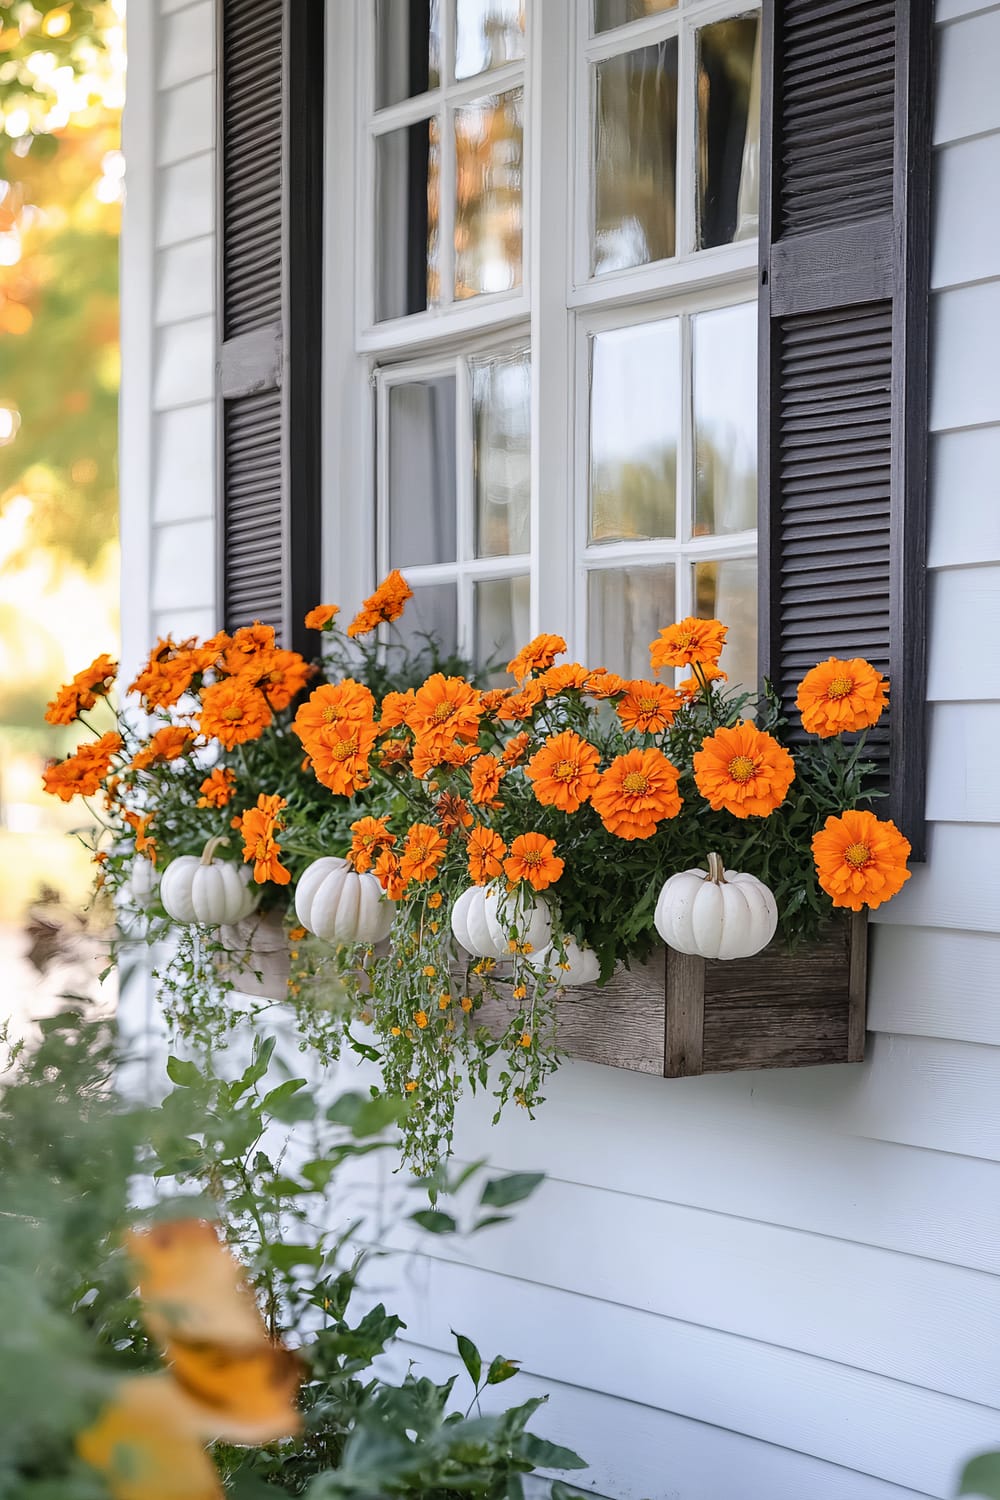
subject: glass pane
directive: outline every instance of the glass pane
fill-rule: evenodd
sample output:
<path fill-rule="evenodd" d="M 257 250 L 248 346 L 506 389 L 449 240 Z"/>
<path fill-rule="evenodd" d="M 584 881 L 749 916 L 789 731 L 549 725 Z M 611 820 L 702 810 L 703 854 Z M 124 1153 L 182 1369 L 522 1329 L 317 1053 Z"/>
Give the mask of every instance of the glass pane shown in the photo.
<path fill-rule="evenodd" d="M 749 303 L 696 315 L 693 321 L 694 399 L 696 447 L 696 490 L 694 535 L 727 534 L 756 527 L 757 509 L 757 390 L 756 303 Z"/>
<path fill-rule="evenodd" d="M 675 254 L 675 176 L 677 113 L 677 39 L 673 38 L 603 61 L 596 66 L 594 223 L 591 271 L 597 275 L 666 258 Z"/>
<path fill-rule="evenodd" d="M 469 360 L 472 395 L 474 436 L 474 477 L 476 497 L 476 557 L 488 557 L 524 553 L 530 549 L 530 359 L 527 349 Z"/>
<path fill-rule="evenodd" d="M 440 81 L 440 0 L 379 0 L 375 0 L 376 73 L 375 88 L 376 108 L 382 108 L 437 87 Z"/>
<path fill-rule="evenodd" d="M 729 685 L 752 689 L 757 687 L 757 566 L 755 558 L 700 562 L 694 565 L 694 614 L 700 618 L 717 618 L 729 628 L 720 664 L 729 675 Z"/>
<path fill-rule="evenodd" d="M 760 81 L 759 17 L 751 16 L 723 21 L 703 28 L 698 33 L 698 129 L 697 149 L 699 249 L 756 236 L 758 224 Z"/>
<path fill-rule="evenodd" d="M 525 15 L 524 0 L 456 0 L 456 46 L 455 79 L 466 79 L 524 57 L 525 53 L 524 33 Z"/>
<path fill-rule="evenodd" d="M 454 120 L 456 160 L 455 297 L 460 300 L 482 293 L 508 291 L 522 282 L 522 154 L 523 92 L 521 88 L 455 108 Z"/>
<path fill-rule="evenodd" d="M 474 584 L 475 661 L 482 666 L 493 662 L 495 669 L 489 675 L 492 684 L 510 686 L 505 669 L 507 663 L 530 637 L 529 603 L 530 585 L 527 575 L 513 578 L 485 580 Z"/>
<path fill-rule="evenodd" d="M 456 529 L 456 411 L 455 378 L 449 374 L 391 386 L 388 394 L 389 542 L 390 568 L 455 561 L 457 556 Z"/>
<path fill-rule="evenodd" d="M 457 653 L 457 592 L 455 583 L 446 583 L 413 587 L 413 599 L 407 601 L 403 616 L 395 625 L 389 628 L 389 639 L 401 640 L 410 651 L 416 652 L 426 646 L 428 637 L 434 640 L 442 657 Z"/>
<path fill-rule="evenodd" d="M 408 315 L 436 305 L 439 295 L 438 248 L 438 221 L 440 154 L 438 120 L 433 118 L 380 135 L 376 141 L 376 215 L 375 316 L 378 321 Z"/>
<path fill-rule="evenodd" d="M 589 539 L 592 543 L 630 539 L 674 537 L 676 530 L 676 475 L 680 412 L 679 321 L 671 319 L 596 335 L 592 341 L 591 422 L 591 485 Z"/>
<path fill-rule="evenodd" d="M 650 673 L 649 647 L 659 631 L 675 619 L 675 568 L 673 563 L 639 567 L 594 569 L 588 575 L 588 665 L 605 667 L 626 677 L 648 677 Z"/>
<path fill-rule="evenodd" d="M 677 0 L 595 0 L 594 29 L 597 34 L 661 12 L 676 8 Z"/>

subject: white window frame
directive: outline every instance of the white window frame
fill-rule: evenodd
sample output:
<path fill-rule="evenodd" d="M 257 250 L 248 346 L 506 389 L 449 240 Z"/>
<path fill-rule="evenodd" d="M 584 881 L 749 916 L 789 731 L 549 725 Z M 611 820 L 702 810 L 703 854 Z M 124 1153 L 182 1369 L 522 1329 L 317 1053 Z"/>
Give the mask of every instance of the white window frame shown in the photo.
<path fill-rule="evenodd" d="M 586 544 L 589 497 L 589 339 L 594 332 L 754 300 L 757 292 L 757 238 L 695 252 L 695 170 L 691 50 L 699 27 L 758 9 L 750 0 L 679 0 L 678 8 L 591 37 L 589 0 L 529 0 L 524 68 L 524 170 L 522 286 L 511 292 L 488 294 L 378 324 L 372 323 L 374 222 L 372 0 L 328 0 L 324 327 L 324 594 L 352 611 L 386 569 L 384 463 L 375 443 L 385 385 L 443 362 L 524 341 L 531 348 L 531 630 L 565 634 L 572 657 L 586 660 L 586 576 L 595 564 L 676 562 L 679 605 L 690 599 L 690 562 L 756 556 L 756 532 L 693 539 L 686 533 L 693 454 L 678 454 L 678 537 L 659 542 Z M 685 164 L 678 149 L 677 255 L 669 260 L 593 278 L 589 273 L 591 63 L 671 35 L 678 35 L 678 140 L 691 147 Z M 457 577 L 468 591 L 473 579 L 523 573 L 524 556 L 469 560 L 412 570 L 426 583 Z M 446 106 L 496 93 L 520 75 L 520 63 L 446 87 Z M 381 123 L 404 124 L 426 116 L 429 94 L 380 111 Z M 454 185 L 447 135 L 442 143 L 442 194 Z M 468 597 L 458 611 L 467 628 L 459 648 L 469 650 L 472 613 Z M 690 402 L 691 363 L 682 356 L 682 389 Z M 441 277 L 451 276 L 451 247 L 442 246 Z M 445 24 L 451 27 L 451 5 L 442 0 Z M 690 410 L 681 417 L 691 431 Z"/>

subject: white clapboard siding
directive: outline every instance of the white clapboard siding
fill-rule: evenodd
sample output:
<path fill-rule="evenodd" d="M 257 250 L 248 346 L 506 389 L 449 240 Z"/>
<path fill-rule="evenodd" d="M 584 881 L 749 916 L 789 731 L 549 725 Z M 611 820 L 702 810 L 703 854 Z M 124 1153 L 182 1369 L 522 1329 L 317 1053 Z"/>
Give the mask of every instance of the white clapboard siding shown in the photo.
<path fill-rule="evenodd" d="M 212 233 L 214 229 L 214 188 L 215 154 L 210 150 L 161 169 L 158 174 L 157 245 L 166 246 Z"/>
<path fill-rule="evenodd" d="M 159 523 L 211 517 L 214 507 L 216 410 L 212 402 L 161 412 L 155 417 L 154 432 L 153 518 Z"/>
<path fill-rule="evenodd" d="M 933 822 L 993 823 L 1000 821 L 1000 778 L 997 774 L 997 747 L 1000 743 L 1000 702 L 978 703 L 938 703 L 931 706 L 928 715 L 927 817 Z"/>
<path fill-rule="evenodd" d="M 1000 561 L 1000 429 L 999 425 L 933 435 L 931 442 L 931 491 L 934 501 L 930 508 L 928 552 L 929 565 L 933 568 Z"/>
<path fill-rule="evenodd" d="M 935 178 L 932 286 L 940 288 L 1000 275 L 1000 195 L 984 190 L 986 184 L 1000 181 L 1000 132 L 939 148 Z M 952 224 L 962 224 L 964 232 L 959 236 L 947 233 Z"/>
<path fill-rule="evenodd" d="M 994 824 L 965 824 L 939 823 L 929 828 L 927 863 L 912 868 L 911 876 L 900 893 L 876 913 L 877 921 L 912 926 L 922 925 L 1000 932 L 1000 829 Z"/>
<path fill-rule="evenodd" d="M 518 1358 L 532 1375 L 588 1387 L 792 1449 L 937 1498 L 953 1496 L 959 1455 L 987 1447 L 997 1439 L 1000 1421 L 991 1409 L 917 1386 L 753 1340 L 519 1280 L 494 1277 L 472 1267 L 421 1258 L 408 1261 L 385 1260 L 377 1264 L 378 1299 L 389 1298 L 415 1341 L 446 1352 L 454 1348 L 453 1327 L 470 1336 L 483 1351 Z M 770 1500 L 766 1491 L 749 1491 L 733 1473 L 730 1493 L 751 1500 Z M 622 1243 L 622 1272 L 627 1277 L 631 1248 Z"/>
<path fill-rule="evenodd" d="M 176 523 L 157 527 L 154 533 L 154 558 L 152 604 L 154 610 L 199 608 L 211 605 L 214 599 L 215 545 L 215 528 L 212 519 Z"/>
<path fill-rule="evenodd" d="M 1000 0 L 936 0 L 935 7 L 935 16 L 939 24 L 964 18 L 977 13 L 1000 9 Z"/>
<path fill-rule="evenodd" d="M 939 1037 L 1000 1046 L 1000 934 L 903 927 L 881 924 L 874 930 L 870 948 L 870 992 L 868 1024 L 872 1031 Z"/>
<path fill-rule="evenodd" d="M 167 326 L 159 331 L 157 339 L 154 405 L 157 410 L 211 400 L 214 394 L 215 325 L 213 318 L 205 317 Z"/>
<path fill-rule="evenodd" d="M 933 431 L 1000 422 L 1000 382 L 996 378 L 995 353 L 995 331 L 1000 321 L 1000 279 L 935 293 L 933 300 L 931 322 L 932 336 L 930 425 Z M 1000 15 L 999 11 L 995 17 L 1000 35 Z M 1000 102 L 1000 88 L 994 92 Z"/>
<path fill-rule="evenodd" d="M 934 113 L 934 142 L 941 143 L 1000 129 L 1000 91 L 997 87 L 996 61 L 1000 53 L 1000 6 L 939 29 L 938 37 L 937 90 Z M 944 228 L 948 234 L 962 233 L 965 226 L 949 225 Z"/>
<path fill-rule="evenodd" d="M 157 164 L 163 166 L 211 149 L 214 145 L 214 118 L 215 90 L 213 77 L 205 76 L 160 93 L 159 124 L 157 143 Z"/>
<path fill-rule="evenodd" d="M 971 702 L 1000 699 L 1000 653 L 991 648 L 1000 636 L 1000 566 L 988 566 L 938 570 L 930 576 L 930 630 L 928 673 L 928 698 L 932 701 Z"/>
<path fill-rule="evenodd" d="M 530 1430 L 576 1450 L 588 1461 L 588 1470 L 560 1475 L 580 1490 L 621 1500 L 724 1500 L 733 1495 L 734 1475 L 740 1478 L 739 1496 L 760 1496 L 770 1500 L 920 1500 L 918 1493 L 821 1461 L 639 1403 L 596 1394 L 578 1386 L 521 1374 L 512 1382 L 485 1392 L 483 1411 L 497 1410 L 544 1394 L 549 1399 L 530 1423 Z M 391 1374 L 398 1380 L 411 1360 L 415 1375 L 443 1382 L 461 1367 L 457 1355 L 427 1348 L 408 1340 L 399 1343 Z M 460 1398 L 465 1389 L 463 1374 L 456 1393 Z"/>
<path fill-rule="evenodd" d="M 167 89 L 214 72 L 215 10 L 212 0 L 200 0 L 173 13 L 164 14 L 160 30 L 161 41 L 158 83 L 161 89 Z"/>
<path fill-rule="evenodd" d="M 158 258 L 155 319 L 159 325 L 212 313 L 214 307 L 216 268 L 214 236 L 202 236 L 162 250 Z"/>
<path fill-rule="evenodd" d="M 184 640 L 194 636 L 204 638 L 213 634 L 216 628 L 215 612 L 213 608 L 185 609 L 178 606 L 153 613 L 151 621 L 151 639 L 157 639 L 171 634 L 177 640 Z"/>

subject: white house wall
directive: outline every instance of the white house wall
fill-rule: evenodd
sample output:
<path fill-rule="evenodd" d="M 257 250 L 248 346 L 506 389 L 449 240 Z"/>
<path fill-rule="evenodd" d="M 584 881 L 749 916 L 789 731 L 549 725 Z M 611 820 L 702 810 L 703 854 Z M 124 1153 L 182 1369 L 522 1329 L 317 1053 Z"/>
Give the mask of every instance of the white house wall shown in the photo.
<path fill-rule="evenodd" d="M 929 861 L 873 925 L 869 1054 L 865 1065 L 670 1081 L 577 1063 L 562 1068 L 535 1123 L 519 1115 L 492 1129 L 488 1099 L 463 1106 L 457 1138 L 464 1156 L 488 1155 L 501 1168 L 544 1168 L 550 1179 L 512 1226 L 401 1266 L 393 1293 L 408 1325 L 406 1350 L 429 1375 L 453 1369 L 451 1327 L 525 1363 L 521 1393 L 549 1392 L 544 1428 L 591 1459 L 590 1486 L 619 1500 L 901 1500 L 951 1496 L 963 1458 L 1000 1440 L 1000 797 L 994 750 L 1000 736 L 1000 391 L 996 360 L 1000 307 L 1000 5 L 939 0 L 934 185 L 929 709 Z M 154 633 L 214 628 L 214 24 L 212 0 L 131 0 L 134 70 L 148 69 L 155 85 L 132 112 L 125 264 L 123 491 L 126 626 L 135 655 Z"/>

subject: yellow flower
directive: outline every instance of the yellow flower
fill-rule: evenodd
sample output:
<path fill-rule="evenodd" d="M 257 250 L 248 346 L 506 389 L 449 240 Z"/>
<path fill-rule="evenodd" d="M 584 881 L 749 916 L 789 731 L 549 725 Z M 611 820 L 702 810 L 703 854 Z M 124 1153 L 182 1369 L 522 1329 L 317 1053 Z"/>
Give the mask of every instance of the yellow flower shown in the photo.
<path fill-rule="evenodd" d="M 414 1021 L 418 1028 L 422 1030 L 428 1025 L 428 1017 L 425 1011 L 419 1010 L 414 1013 Z"/>
<path fill-rule="evenodd" d="M 524 1031 L 519 1039 L 519 1044 L 521 1047 L 526 1049 L 530 1047 L 532 1042 L 532 1036 L 530 1032 Z"/>
<path fill-rule="evenodd" d="M 414 1092 L 418 1087 L 418 1081 L 412 1079 L 405 1082 L 405 1090 L 408 1094 Z"/>

